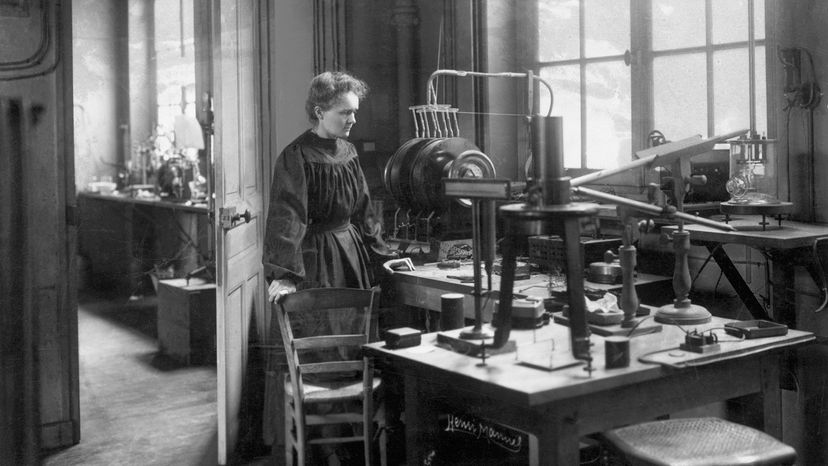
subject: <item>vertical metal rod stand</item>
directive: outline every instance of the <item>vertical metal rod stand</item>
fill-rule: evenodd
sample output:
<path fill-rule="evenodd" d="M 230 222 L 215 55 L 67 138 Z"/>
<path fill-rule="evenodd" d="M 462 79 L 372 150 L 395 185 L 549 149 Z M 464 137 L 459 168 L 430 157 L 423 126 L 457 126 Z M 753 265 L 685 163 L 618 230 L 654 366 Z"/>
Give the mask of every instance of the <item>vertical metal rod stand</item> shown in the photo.
<path fill-rule="evenodd" d="M 482 292 L 481 261 L 482 249 L 481 245 L 480 210 L 480 200 L 471 198 L 472 222 L 473 250 L 473 268 L 474 286 L 473 290 L 475 319 L 475 325 L 470 329 L 465 329 L 459 333 L 460 338 L 467 339 L 484 339 L 493 337 L 493 332 L 483 329 L 482 325 L 483 321 L 482 308 Z"/>

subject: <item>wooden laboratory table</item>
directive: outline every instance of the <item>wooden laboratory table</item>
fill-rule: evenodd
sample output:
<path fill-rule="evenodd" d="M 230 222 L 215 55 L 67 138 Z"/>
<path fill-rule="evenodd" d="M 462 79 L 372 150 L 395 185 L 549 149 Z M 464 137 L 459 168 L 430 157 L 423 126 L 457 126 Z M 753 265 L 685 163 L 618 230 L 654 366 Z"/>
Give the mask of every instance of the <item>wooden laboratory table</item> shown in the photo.
<path fill-rule="evenodd" d="M 131 294 L 138 293 L 149 283 L 147 275 L 157 267 L 167 270 L 172 266 L 173 276 L 168 278 L 181 277 L 200 266 L 211 254 L 209 247 L 209 213 L 206 205 L 195 205 L 148 198 L 135 198 L 125 195 L 82 192 L 78 194 L 79 221 L 79 252 L 87 262 L 89 279 L 96 288 L 113 289 Z"/>
<path fill-rule="evenodd" d="M 634 337 L 631 341 L 631 364 L 626 368 L 606 369 L 604 363 L 604 338 L 592 336 L 593 373 L 587 373 L 582 364 L 549 371 L 536 368 L 520 363 L 537 357 L 538 349 L 551 353 L 566 360 L 569 350 L 569 333 L 567 327 L 551 324 L 536 330 L 512 330 L 511 339 L 517 343 L 517 352 L 490 355 L 484 363 L 479 359 L 436 346 L 436 334 L 425 334 L 419 347 L 391 350 L 381 342 L 364 346 L 366 357 L 373 357 L 386 376 L 402 378 L 404 386 L 406 464 L 421 464 L 440 439 L 439 418 L 442 414 L 459 412 L 529 433 L 529 464 L 571 465 L 579 462 L 579 440 L 581 436 L 732 398 L 760 394 L 749 399 L 760 404 L 764 425 L 758 427 L 781 440 L 781 401 L 779 385 L 780 352 L 813 341 L 814 336 L 808 332 L 789 330 L 787 335 L 740 341 L 718 330 L 720 349 L 704 355 L 677 350 L 685 335 L 678 327 L 668 325 L 660 332 Z M 715 318 L 711 323 L 696 327 L 700 330 L 722 326 L 726 319 Z"/>
<path fill-rule="evenodd" d="M 789 290 L 795 290 L 795 280 L 794 267 L 798 265 L 806 268 L 821 289 L 818 272 L 811 248 L 817 238 L 828 236 L 828 225 L 812 224 L 782 220 L 780 229 L 776 220 L 771 220 L 767 230 L 755 229 L 761 220 L 760 216 L 733 216 L 729 223 L 737 228 L 750 227 L 754 228 L 730 232 L 718 230 L 703 225 L 687 224 L 683 227 L 690 232 L 690 243 L 706 247 L 754 318 L 759 319 L 771 319 L 793 328 L 797 326 L 795 307 L 795 298 Z M 771 260 L 771 305 L 773 316 L 769 316 L 763 305 L 759 302 L 722 246 L 726 244 L 735 244 L 747 246 L 758 250 Z M 664 226 L 661 231 L 669 233 L 677 230 L 678 226 Z"/>
<path fill-rule="evenodd" d="M 473 319 L 475 315 L 474 311 L 473 282 L 452 277 L 469 277 L 473 275 L 473 264 L 468 264 L 452 269 L 441 269 L 434 263 L 417 266 L 415 271 L 399 271 L 394 273 L 393 280 L 397 303 L 437 311 L 441 311 L 441 296 L 446 293 L 464 293 L 464 316 L 468 319 Z M 544 273 L 532 273 L 528 279 L 514 281 L 514 293 L 541 298 L 548 298 L 548 275 Z M 637 290 L 641 293 L 647 292 L 646 287 L 658 288 L 666 286 L 670 291 L 672 278 L 658 275 L 638 273 L 636 279 Z M 491 321 L 494 305 L 493 300 L 483 297 L 483 317 L 486 322 Z M 621 290 L 621 284 L 602 284 L 586 281 L 585 287 L 603 290 Z M 492 290 L 500 290 L 500 275 L 492 274 Z M 488 286 L 488 277 L 481 267 L 481 288 L 485 292 Z M 661 305 L 671 302 L 672 294 L 668 294 L 664 302 L 645 301 L 650 304 Z"/>

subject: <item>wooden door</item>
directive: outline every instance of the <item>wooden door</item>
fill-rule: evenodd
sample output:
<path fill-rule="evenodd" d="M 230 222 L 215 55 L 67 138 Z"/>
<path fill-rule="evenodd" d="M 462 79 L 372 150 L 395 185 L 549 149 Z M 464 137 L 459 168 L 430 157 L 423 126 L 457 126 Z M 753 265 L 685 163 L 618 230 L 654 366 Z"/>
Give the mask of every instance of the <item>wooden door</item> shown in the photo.
<path fill-rule="evenodd" d="M 217 288 L 217 370 L 218 459 L 220 464 L 226 464 L 234 449 L 239 435 L 239 416 L 249 355 L 248 348 L 252 329 L 260 328 L 264 313 L 263 283 L 261 261 L 263 234 L 263 203 L 264 183 L 260 128 L 261 109 L 258 86 L 259 80 L 258 2 L 243 0 L 218 0 L 212 3 L 212 77 L 214 120 L 213 152 L 215 173 L 215 223 Z"/>
<path fill-rule="evenodd" d="M 217 280 L 217 370 L 218 464 L 227 464 L 238 442 L 242 407 L 250 402 L 249 398 L 264 394 L 248 392 L 244 380 L 256 379 L 264 374 L 248 374 L 249 370 L 262 371 L 261 367 L 251 367 L 251 343 L 263 340 L 270 322 L 261 263 L 266 203 L 272 161 L 280 149 L 308 127 L 304 113 L 304 95 L 313 70 L 313 4 L 304 0 L 289 0 L 274 2 L 263 0 L 214 0 L 208 5 L 196 2 L 197 44 L 197 94 L 212 96 L 214 181 L 215 191 L 214 215 Z M 208 108 L 201 108 L 199 118 L 202 122 L 209 120 Z M 261 413 L 254 412 L 257 406 L 247 406 L 260 423 Z"/>
<path fill-rule="evenodd" d="M 73 147 L 71 4 L 64 2 L 1 2 L 0 42 L 6 64 L 18 64 L 0 69 L 0 248 L 0 257 L 4 263 L 0 268 L 0 464 L 37 464 L 39 451 L 72 445 L 79 441 L 80 429 L 77 329 L 77 300 L 75 288 L 75 199 Z M 39 60 L 30 60 L 41 41 L 45 37 L 50 39 Z"/>

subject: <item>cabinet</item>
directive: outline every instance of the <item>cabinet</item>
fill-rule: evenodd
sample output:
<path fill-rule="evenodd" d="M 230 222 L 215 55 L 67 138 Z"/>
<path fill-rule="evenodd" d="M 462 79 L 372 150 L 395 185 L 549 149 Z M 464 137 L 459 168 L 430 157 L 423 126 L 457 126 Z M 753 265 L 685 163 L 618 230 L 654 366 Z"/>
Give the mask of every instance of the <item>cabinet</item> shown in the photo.
<path fill-rule="evenodd" d="M 198 278 L 182 279 L 158 280 L 157 330 L 159 349 L 162 353 L 183 364 L 215 364 L 216 357 L 216 285 Z"/>

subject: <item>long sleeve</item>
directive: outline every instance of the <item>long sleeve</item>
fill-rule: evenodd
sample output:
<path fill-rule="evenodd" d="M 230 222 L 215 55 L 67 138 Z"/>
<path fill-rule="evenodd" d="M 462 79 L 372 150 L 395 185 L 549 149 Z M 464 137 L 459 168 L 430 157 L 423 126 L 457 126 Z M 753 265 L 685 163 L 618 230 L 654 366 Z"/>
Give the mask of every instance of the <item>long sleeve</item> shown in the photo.
<path fill-rule="evenodd" d="M 363 172 L 362 169 L 358 170 L 359 182 L 362 188 L 355 212 L 350 221 L 360 230 L 364 243 L 370 251 L 372 260 L 386 260 L 397 256 L 389 248 L 382 237 L 382 223 L 380 217 L 382 212 L 375 212 L 374 207 L 371 202 L 368 185 Z"/>
<path fill-rule="evenodd" d="M 302 252 L 302 243 L 307 230 L 308 220 L 308 206 L 307 183 L 301 150 L 298 145 L 290 144 L 277 158 L 272 181 L 265 236 L 263 263 L 266 277 L 274 279 L 289 278 L 300 283 L 305 277 L 305 268 Z"/>

